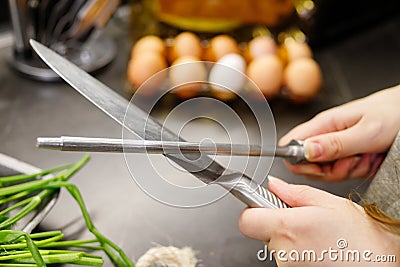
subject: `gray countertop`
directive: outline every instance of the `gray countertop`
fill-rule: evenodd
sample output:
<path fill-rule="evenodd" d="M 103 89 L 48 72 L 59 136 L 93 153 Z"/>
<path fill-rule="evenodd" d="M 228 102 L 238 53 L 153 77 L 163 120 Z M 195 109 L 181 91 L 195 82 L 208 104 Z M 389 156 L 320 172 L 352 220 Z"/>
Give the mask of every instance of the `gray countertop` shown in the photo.
<path fill-rule="evenodd" d="M 165 205 L 146 195 L 131 178 L 122 154 L 92 154 L 91 162 L 71 180 L 80 188 L 95 224 L 103 233 L 123 248 L 134 260 L 155 244 L 193 247 L 201 261 L 201 266 L 266 266 L 263 262 L 257 261 L 256 252 L 263 248 L 263 243 L 242 237 L 237 226 L 237 219 L 245 206 L 233 197 L 229 195 L 212 204 L 196 208 L 178 208 Z M 44 168 L 78 160 L 81 154 L 38 150 L 35 146 L 36 137 L 43 136 L 74 135 L 78 136 L 121 137 L 121 127 L 64 83 L 48 83 L 33 81 L 22 77 L 9 68 L 6 59 L 9 50 L 3 47 L 0 51 L 0 120 L 0 151 L 39 167 Z M 398 34 L 400 20 L 398 17 L 352 37 L 316 51 L 316 59 L 321 65 L 324 76 L 324 87 L 316 99 L 304 106 L 295 106 L 280 100 L 273 101 L 271 105 L 277 128 L 277 135 L 281 136 L 294 126 L 310 118 L 319 111 L 398 83 L 400 79 L 400 38 Z M 117 58 L 105 69 L 97 73 L 96 77 L 123 95 L 126 86 L 125 73 L 130 47 L 127 28 L 110 24 L 107 29 L 116 41 L 118 48 Z M 82 230 L 83 224 L 78 207 L 66 192 L 62 192 L 57 205 L 41 225 L 43 229 L 63 229 L 70 237 L 81 238 L 89 235 Z M 290 173 L 284 166 L 279 158 L 274 162 L 270 173 L 291 182 L 309 184 L 344 196 L 352 189 L 365 187 L 365 182 L 359 180 L 335 184 L 308 181 L 304 178 Z M 186 130 L 186 135 L 193 140 L 206 136 L 221 139 L 220 130 L 204 122 L 195 123 Z M 155 179 L 143 167 L 143 156 L 137 155 L 133 164 L 139 173 L 149 179 Z M 154 156 L 154 164 L 165 164 L 165 159 L 160 156 Z M 190 175 L 180 173 L 178 178 L 195 180 Z M 194 112 L 202 113 L 201 106 L 194 106 Z M 160 111 L 159 115 L 162 119 L 164 113 Z M 164 172 L 170 172 L 168 165 Z M 250 124 L 249 132 L 254 130 Z M 273 262 L 266 265 L 274 266 Z"/>

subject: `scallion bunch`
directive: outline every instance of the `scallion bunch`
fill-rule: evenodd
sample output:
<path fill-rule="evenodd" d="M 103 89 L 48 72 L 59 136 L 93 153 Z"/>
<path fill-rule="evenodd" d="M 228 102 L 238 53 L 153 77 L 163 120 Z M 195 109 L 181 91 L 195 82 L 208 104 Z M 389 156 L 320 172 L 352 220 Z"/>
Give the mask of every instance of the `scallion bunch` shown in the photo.
<path fill-rule="evenodd" d="M 81 195 L 77 187 L 68 180 L 87 163 L 90 157 L 86 155 L 79 162 L 46 170 L 39 173 L 28 175 L 24 174 L 5 177 L 0 177 L 0 205 L 6 206 L 0 213 L 0 265 L 5 267 L 30 266 L 46 266 L 46 264 L 55 264 L 66 263 L 75 264 L 83 266 L 102 266 L 104 260 L 99 256 L 94 255 L 87 252 L 89 250 L 103 250 L 114 263 L 117 267 L 134 266 L 132 262 L 118 246 L 99 232 L 94 225 L 90 217 Z M 20 220 L 32 212 L 48 198 L 57 192 L 60 188 L 64 188 L 68 190 L 79 206 L 88 229 L 95 237 L 91 240 L 78 240 L 62 241 L 63 235 L 60 231 L 55 231 L 29 234 L 18 230 L 11 230 L 11 227 Z M 41 179 L 45 176 L 51 174 L 54 176 L 49 179 Z"/>

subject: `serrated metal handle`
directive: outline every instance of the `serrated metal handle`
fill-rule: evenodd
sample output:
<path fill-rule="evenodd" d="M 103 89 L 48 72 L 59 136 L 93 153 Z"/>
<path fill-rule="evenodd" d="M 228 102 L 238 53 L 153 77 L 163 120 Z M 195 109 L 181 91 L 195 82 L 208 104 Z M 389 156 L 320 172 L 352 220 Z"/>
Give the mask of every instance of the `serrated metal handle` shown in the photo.
<path fill-rule="evenodd" d="M 281 208 L 289 208 L 289 206 L 278 197 L 267 189 L 261 186 L 252 180 L 247 176 L 243 174 L 239 173 L 232 173 L 225 175 L 221 176 L 215 183 L 223 187 L 231 193 L 237 198 L 246 204 L 250 207 L 255 208 L 263 207 L 276 209 Z"/>

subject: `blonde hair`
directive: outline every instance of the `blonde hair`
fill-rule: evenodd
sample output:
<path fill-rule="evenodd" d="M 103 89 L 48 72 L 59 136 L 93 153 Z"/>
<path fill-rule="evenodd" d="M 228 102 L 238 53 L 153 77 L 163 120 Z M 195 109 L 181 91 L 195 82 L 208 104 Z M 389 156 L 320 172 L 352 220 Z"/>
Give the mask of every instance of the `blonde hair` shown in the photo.
<path fill-rule="evenodd" d="M 361 200 L 360 204 L 362 205 L 366 214 L 376 222 L 380 224 L 382 226 L 389 231 L 398 235 L 400 235 L 400 219 L 394 218 L 388 215 L 383 211 L 374 203 L 367 203 L 359 194 L 358 196 Z M 393 165 L 395 174 L 394 179 L 397 179 L 396 184 L 399 185 L 400 183 L 400 178 L 398 170 L 398 166 L 397 162 L 400 161 L 400 158 L 396 158 L 398 159 L 394 159 Z M 350 196 L 351 198 L 351 193 Z"/>
<path fill-rule="evenodd" d="M 384 213 L 376 204 L 365 204 L 363 205 L 362 205 L 367 215 L 386 229 L 393 233 L 400 235 L 400 220 L 395 218 L 393 218 Z"/>
<path fill-rule="evenodd" d="M 393 233 L 400 235 L 400 220 L 392 217 L 388 215 L 383 211 L 374 203 L 368 203 L 365 199 L 361 197 L 360 193 L 354 190 L 347 196 L 349 200 L 362 206 L 365 212 L 372 220 L 380 225 L 380 226 Z"/>

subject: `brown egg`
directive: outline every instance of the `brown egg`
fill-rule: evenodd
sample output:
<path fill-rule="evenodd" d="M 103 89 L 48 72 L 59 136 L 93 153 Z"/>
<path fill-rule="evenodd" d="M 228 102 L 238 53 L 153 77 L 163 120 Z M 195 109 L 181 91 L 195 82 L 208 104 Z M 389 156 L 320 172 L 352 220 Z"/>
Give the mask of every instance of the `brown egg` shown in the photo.
<path fill-rule="evenodd" d="M 279 58 L 275 55 L 270 54 L 258 57 L 249 63 L 247 70 L 247 74 L 250 79 L 254 82 L 266 97 L 268 99 L 270 99 L 277 94 L 278 94 L 282 85 L 283 64 Z"/>
<path fill-rule="evenodd" d="M 248 43 L 248 47 L 246 52 L 246 56 L 249 62 L 250 61 L 254 59 L 263 55 L 270 54 L 276 54 L 278 49 L 276 44 L 274 40 L 271 37 L 267 36 L 258 36 L 260 37 L 256 37 L 253 39 Z"/>
<path fill-rule="evenodd" d="M 166 46 L 164 42 L 160 37 L 152 35 L 148 35 L 144 37 L 143 37 L 136 42 L 133 47 L 131 53 L 131 58 L 135 57 L 139 54 L 147 52 L 152 52 L 157 53 L 164 56 L 166 55 Z"/>
<path fill-rule="evenodd" d="M 217 99 L 224 101 L 229 101 L 236 98 L 238 96 L 230 91 L 225 90 L 225 88 L 219 86 L 215 86 L 215 84 L 212 88 L 211 92 L 213 96 Z"/>
<path fill-rule="evenodd" d="M 165 58 L 159 54 L 150 52 L 148 52 L 139 54 L 129 62 L 128 69 L 128 79 L 136 88 L 141 86 L 147 80 L 155 74 L 163 69 L 167 68 L 167 64 Z M 165 75 L 159 75 L 154 77 L 145 84 L 145 88 L 140 88 L 140 93 L 145 95 L 152 94 L 152 90 L 163 82 L 165 78 Z"/>
<path fill-rule="evenodd" d="M 222 57 L 228 54 L 235 53 L 240 54 L 240 50 L 238 45 L 235 39 L 234 39 L 228 35 L 220 35 L 211 39 L 209 46 L 206 52 L 205 59 L 209 61 L 213 61 L 213 62 L 217 61 Z"/>
<path fill-rule="evenodd" d="M 173 91 L 180 97 L 184 99 L 190 98 L 196 96 L 202 88 L 203 84 L 207 81 L 207 75 L 208 75 L 206 67 L 202 61 L 198 57 L 188 56 L 184 56 L 186 57 L 181 57 L 174 61 L 172 65 L 169 70 L 169 78 L 171 83 L 173 87 L 177 87 Z"/>
<path fill-rule="evenodd" d="M 284 82 L 287 88 L 288 97 L 292 100 L 299 103 L 307 101 L 310 98 L 317 94 L 322 84 L 322 74 L 319 66 L 317 62 L 310 58 L 300 58 L 288 64 L 284 71 Z"/>
<path fill-rule="evenodd" d="M 284 48 L 286 53 L 286 55 L 288 62 L 292 61 L 297 59 L 306 57 L 307 58 L 312 58 L 313 54 L 311 49 L 308 44 L 307 44 L 303 42 L 299 42 L 292 39 L 287 39 L 284 44 Z"/>
<path fill-rule="evenodd" d="M 201 45 L 201 42 L 199 37 L 193 33 L 189 32 L 184 32 L 177 35 L 173 42 L 172 48 L 170 49 L 169 58 L 170 62 L 172 62 L 178 58 L 181 57 L 190 56 L 198 58 L 202 58 L 203 49 Z"/>

